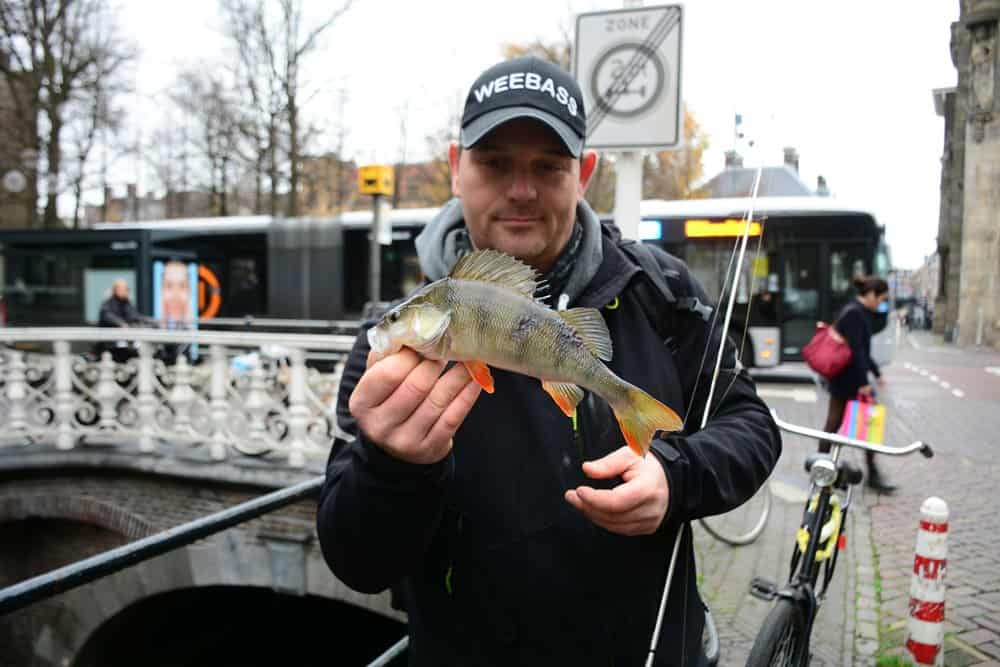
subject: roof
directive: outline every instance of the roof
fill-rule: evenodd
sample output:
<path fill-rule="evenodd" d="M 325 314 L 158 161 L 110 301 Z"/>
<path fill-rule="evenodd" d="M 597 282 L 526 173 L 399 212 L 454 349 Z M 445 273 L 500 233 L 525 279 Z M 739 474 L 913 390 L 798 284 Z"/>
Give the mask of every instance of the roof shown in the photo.
<path fill-rule="evenodd" d="M 870 209 L 847 202 L 834 197 L 801 196 L 796 197 L 761 196 L 752 201 L 750 197 L 676 200 L 645 200 L 640 203 L 640 215 L 644 218 L 677 217 L 730 218 L 743 218 L 752 208 L 755 217 L 766 215 L 797 216 L 805 217 L 825 214 L 864 215 L 875 219 L 875 215 Z"/>
<path fill-rule="evenodd" d="M 109 223 L 95 223 L 89 228 L 95 230 L 113 230 L 120 231 L 146 229 L 151 230 L 196 232 L 201 233 L 258 232 L 266 233 L 273 223 L 294 222 L 301 224 L 317 223 L 321 224 L 338 221 L 345 227 L 366 227 L 371 224 L 372 210 L 346 212 L 335 218 L 311 218 L 305 217 L 293 219 L 263 215 L 259 216 L 241 216 L 171 219 Z M 436 214 L 439 208 L 416 208 L 412 209 L 392 209 L 389 218 L 393 224 L 427 224 Z"/>
<path fill-rule="evenodd" d="M 762 167 L 758 196 L 766 197 L 777 196 L 810 196 L 814 193 L 801 179 L 797 171 L 787 166 Z M 705 187 L 712 197 L 741 197 L 750 195 L 757 169 L 746 167 L 729 167 L 719 173 L 706 183 Z"/>

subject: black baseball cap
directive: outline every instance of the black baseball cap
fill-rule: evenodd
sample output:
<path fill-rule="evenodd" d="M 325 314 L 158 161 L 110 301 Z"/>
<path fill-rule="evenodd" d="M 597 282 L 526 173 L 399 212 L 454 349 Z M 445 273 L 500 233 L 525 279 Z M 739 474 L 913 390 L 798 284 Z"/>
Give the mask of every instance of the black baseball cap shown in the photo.
<path fill-rule="evenodd" d="M 468 93 L 461 122 L 460 140 L 463 148 L 472 147 L 490 132 L 505 123 L 518 118 L 533 118 L 549 126 L 561 140 L 570 154 L 577 158 L 581 155 L 586 134 L 586 118 L 582 93 L 579 86 L 569 73 L 552 63 L 533 56 L 524 56 L 505 61 L 491 67 L 482 73 L 473 84 Z"/>

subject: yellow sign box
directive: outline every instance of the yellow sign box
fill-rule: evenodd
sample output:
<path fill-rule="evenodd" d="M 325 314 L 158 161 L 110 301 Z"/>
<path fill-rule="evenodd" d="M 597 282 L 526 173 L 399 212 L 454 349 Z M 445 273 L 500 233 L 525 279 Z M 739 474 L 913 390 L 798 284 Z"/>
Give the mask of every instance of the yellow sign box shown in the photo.
<path fill-rule="evenodd" d="M 359 167 L 358 176 L 358 187 L 361 194 L 380 195 L 392 195 L 394 190 L 394 174 L 392 166 L 384 165 L 368 165 Z"/>

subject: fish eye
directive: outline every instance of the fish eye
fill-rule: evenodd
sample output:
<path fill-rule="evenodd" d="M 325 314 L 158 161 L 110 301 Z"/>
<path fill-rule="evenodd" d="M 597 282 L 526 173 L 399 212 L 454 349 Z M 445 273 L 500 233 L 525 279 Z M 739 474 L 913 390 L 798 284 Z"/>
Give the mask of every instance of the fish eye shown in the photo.
<path fill-rule="evenodd" d="M 399 317 L 400 316 L 399 311 L 393 310 L 395 311 L 391 311 L 388 315 L 388 318 L 391 323 L 394 323 L 398 321 Z"/>

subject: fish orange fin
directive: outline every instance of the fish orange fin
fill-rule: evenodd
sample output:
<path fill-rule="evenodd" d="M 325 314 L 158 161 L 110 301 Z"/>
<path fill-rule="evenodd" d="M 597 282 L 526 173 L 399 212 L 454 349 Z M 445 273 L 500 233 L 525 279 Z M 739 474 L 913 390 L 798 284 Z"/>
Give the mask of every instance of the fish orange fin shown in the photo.
<path fill-rule="evenodd" d="M 488 394 L 494 394 L 494 381 L 487 364 L 479 361 L 465 361 L 463 364 L 477 384 L 479 384 Z"/>
<path fill-rule="evenodd" d="M 457 280 L 467 280 L 492 283 L 514 291 L 530 299 L 536 291 L 539 276 L 534 269 L 514 257 L 492 249 L 474 251 L 460 257 L 448 277 Z"/>
<path fill-rule="evenodd" d="M 652 438 L 658 430 L 669 431 L 676 431 L 683 428 L 683 422 L 676 412 L 637 387 L 632 386 L 627 391 L 626 401 L 621 405 L 613 406 L 615 415 L 628 446 L 640 456 L 645 456 L 650 447 Z"/>
<path fill-rule="evenodd" d="M 577 385 L 569 383 L 559 383 L 542 381 L 542 387 L 550 396 L 559 407 L 568 417 L 572 417 L 576 407 L 583 398 L 584 394 L 583 390 Z"/>
<path fill-rule="evenodd" d="M 577 333 L 584 345 L 593 355 L 602 360 L 609 362 L 612 358 L 613 350 L 609 331 L 604 319 L 599 310 L 592 308 L 572 308 L 572 309 L 557 311 L 562 319 Z"/>

